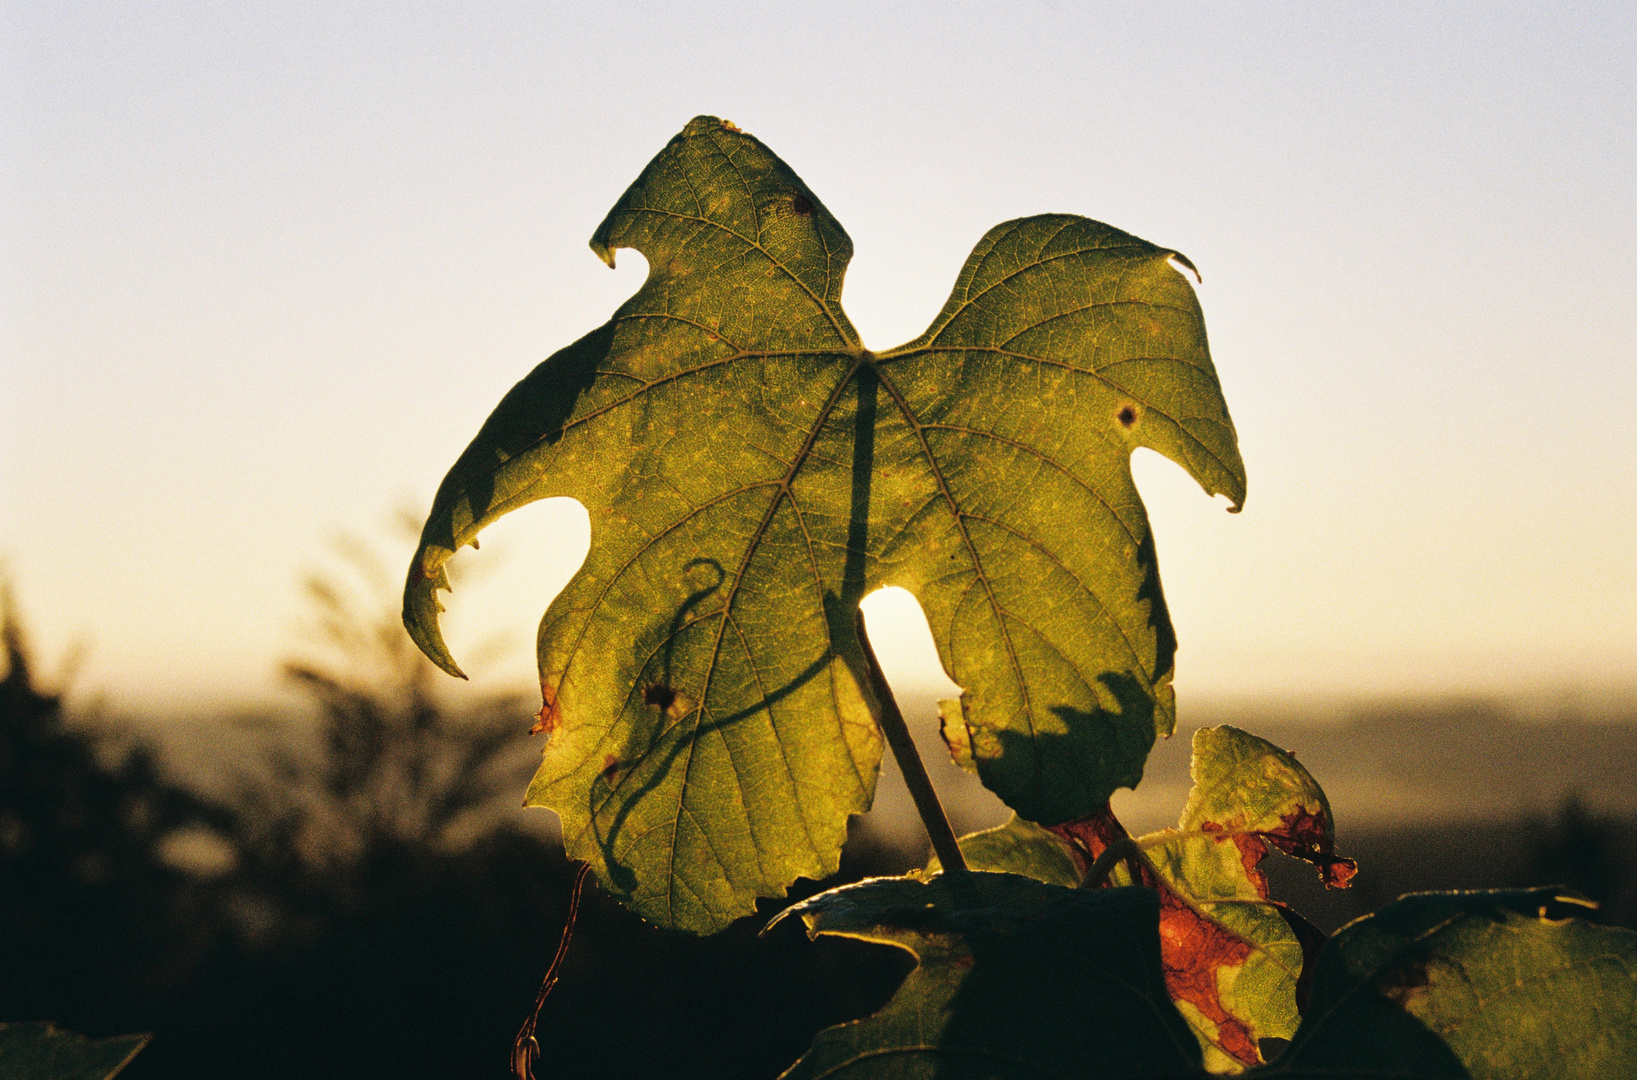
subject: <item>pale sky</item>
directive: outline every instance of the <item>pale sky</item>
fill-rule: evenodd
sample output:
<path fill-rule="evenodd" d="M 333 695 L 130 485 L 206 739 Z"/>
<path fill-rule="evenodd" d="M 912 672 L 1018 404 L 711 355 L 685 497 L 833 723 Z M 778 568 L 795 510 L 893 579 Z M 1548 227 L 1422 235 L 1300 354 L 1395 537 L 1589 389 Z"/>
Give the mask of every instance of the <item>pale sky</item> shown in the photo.
<path fill-rule="evenodd" d="M 1027 213 L 1080 212 L 1187 254 L 1204 274 L 1198 290 L 1250 478 L 1244 513 L 1231 516 L 1161 458 L 1138 458 L 1178 638 L 1177 688 L 1185 717 L 1194 701 L 1442 693 L 1637 693 L 1637 9 L 1630 4 L 1055 3 L 739 4 L 0 4 L 0 547 L 43 660 L 89 646 L 74 689 L 155 716 L 204 700 L 265 701 L 277 693 L 276 662 L 299 644 L 302 577 L 328 564 L 337 532 L 378 537 L 398 572 L 413 545 L 381 527 L 399 505 L 421 506 L 503 392 L 542 359 L 604 320 L 643 278 L 635 252 L 607 271 L 585 244 L 604 212 L 691 115 L 723 115 L 769 144 L 820 196 L 855 240 L 844 303 L 871 348 L 914 338 L 940 307 L 966 254 L 990 225 Z M 446 623 L 457 658 L 499 633 L 516 644 L 490 678 L 529 684 L 534 621 L 585 550 L 581 518 L 539 505 L 506 520 L 461 560 L 497 563 L 484 585 L 454 593 Z"/>

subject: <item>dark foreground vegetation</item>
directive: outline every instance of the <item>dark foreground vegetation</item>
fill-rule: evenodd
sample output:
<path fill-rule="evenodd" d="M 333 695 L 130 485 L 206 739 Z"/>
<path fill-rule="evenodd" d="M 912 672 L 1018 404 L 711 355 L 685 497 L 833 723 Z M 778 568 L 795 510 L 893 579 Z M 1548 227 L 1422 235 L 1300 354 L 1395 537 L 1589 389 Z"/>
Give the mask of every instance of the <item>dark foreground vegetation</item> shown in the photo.
<path fill-rule="evenodd" d="M 323 735 L 314 753 L 273 752 L 228 795 L 206 797 L 167 777 L 153 754 L 69 722 L 56 695 L 39 686 L 12 609 L 6 604 L 0 743 L 0 1020 L 49 1020 L 93 1036 L 152 1030 L 156 1036 L 124 1077 L 505 1077 L 510 1045 L 558 940 L 574 870 L 549 840 L 523 830 L 495 808 L 516 802 L 495 768 L 528 725 L 522 703 L 495 699 L 458 711 L 432 697 L 426 664 L 390 632 L 354 618 L 320 585 L 314 595 L 351 667 L 294 664 L 288 673 L 321 707 Z M 806 942 L 792 919 L 761 939 L 754 919 L 705 940 L 650 927 L 590 890 L 560 982 L 541 1015 L 537 1077 L 773 1077 L 804 1050 L 817 1029 L 879 1008 L 909 967 L 905 954 L 833 938 Z M 1344 844 L 1365 868 L 1349 893 L 1322 892 L 1303 874 L 1278 875 L 1288 895 L 1328 929 L 1409 889 L 1565 883 L 1602 902 L 1601 920 L 1637 926 L 1637 822 L 1596 815 L 1570 802 L 1551 819 L 1462 827 L 1431 825 L 1344 835 Z M 861 830 L 847 849 L 841 879 L 905 871 L 921 857 Z M 216 853 L 216 862 L 178 856 L 192 849 Z"/>

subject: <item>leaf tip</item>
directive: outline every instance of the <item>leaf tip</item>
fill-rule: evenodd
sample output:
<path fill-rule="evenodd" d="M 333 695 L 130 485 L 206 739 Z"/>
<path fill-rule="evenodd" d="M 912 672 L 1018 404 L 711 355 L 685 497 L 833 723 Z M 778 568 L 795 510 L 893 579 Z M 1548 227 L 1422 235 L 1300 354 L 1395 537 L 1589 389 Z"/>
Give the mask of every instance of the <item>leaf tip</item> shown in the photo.
<path fill-rule="evenodd" d="M 438 591 L 452 591 L 444 563 L 449 553 L 424 546 L 416 555 L 406 582 L 402 614 L 403 625 L 411 638 L 424 655 L 447 674 L 464 680 L 468 678 L 452 657 L 442 636 L 438 616 L 444 609 L 437 596 Z"/>
<path fill-rule="evenodd" d="M 1185 268 L 1194 275 L 1198 284 L 1202 284 L 1202 274 L 1198 269 L 1186 256 L 1179 252 L 1171 251 L 1169 254 L 1169 260 Z"/>
<path fill-rule="evenodd" d="M 714 131 L 726 131 L 732 133 L 742 133 L 742 129 L 728 120 L 706 114 L 702 114 L 691 119 L 685 126 L 682 132 L 682 137 L 694 137 L 708 134 Z"/>

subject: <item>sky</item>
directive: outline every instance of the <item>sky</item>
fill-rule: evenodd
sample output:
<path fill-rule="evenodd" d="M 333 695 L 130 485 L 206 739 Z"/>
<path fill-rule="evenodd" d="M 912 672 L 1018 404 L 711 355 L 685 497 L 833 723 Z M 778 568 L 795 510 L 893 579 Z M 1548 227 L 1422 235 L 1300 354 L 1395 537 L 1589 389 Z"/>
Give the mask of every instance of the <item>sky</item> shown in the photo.
<path fill-rule="evenodd" d="M 428 505 L 437 483 L 502 394 L 538 362 L 606 319 L 646 273 L 633 251 L 611 272 L 586 247 L 593 228 L 642 167 L 696 113 L 728 117 L 788 161 L 849 231 L 856 249 L 842 300 L 870 348 L 913 339 L 939 310 L 970 247 L 998 221 L 1041 212 L 1079 212 L 1185 253 L 1204 275 L 1198 290 L 1250 480 L 1243 514 L 1229 515 L 1171 463 L 1142 451 L 1132 464 L 1148 505 L 1179 645 L 1176 682 L 1183 716 L 1201 703 L 1272 702 L 1299 709 L 1349 697 L 1490 694 L 1544 701 L 1637 700 L 1637 40 L 1631 4 L 1113 3 L 741 4 L 0 4 L 0 556 L 46 670 L 81 650 L 73 694 L 137 716 L 281 700 L 278 661 L 302 647 L 305 576 L 337 568 L 336 536 L 363 536 L 398 575 L 414 547 L 393 517 Z M 519 510 L 458 559 L 481 577 L 446 599 L 449 643 L 462 660 L 498 640 L 487 683 L 531 685 L 533 625 L 589 543 L 583 513 L 554 501 Z M 893 678 L 926 686 L 939 678 L 914 607 L 888 595 L 869 602 Z"/>

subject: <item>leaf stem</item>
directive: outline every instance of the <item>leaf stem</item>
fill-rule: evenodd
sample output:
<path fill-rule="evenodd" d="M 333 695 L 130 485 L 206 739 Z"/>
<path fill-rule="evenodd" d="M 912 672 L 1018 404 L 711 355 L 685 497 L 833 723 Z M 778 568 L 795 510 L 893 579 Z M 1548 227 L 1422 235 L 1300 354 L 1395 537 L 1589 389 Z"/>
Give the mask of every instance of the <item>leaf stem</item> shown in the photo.
<path fill-rule="evenodd" d="M 886 680 L 867 634 L 863 610 L 855 609 L 856 634 L 864 655 L 871 686 L 881 706 L 880 724 L 909 790 L 933 849 L 945 872 L 966 872 L 967 866 L 950 823 L 933 786 L 891 689 Z"/>
<path fill-rule="evenodd" d="M 1110 844 L 1095 860 L 1087 872 L 1079 887 L 1087 889 L 1101 888 L 1117 863 L 1137 857 L 1140 848 L 1136 841 L 1129 837 L 1123 837 Z"/>

